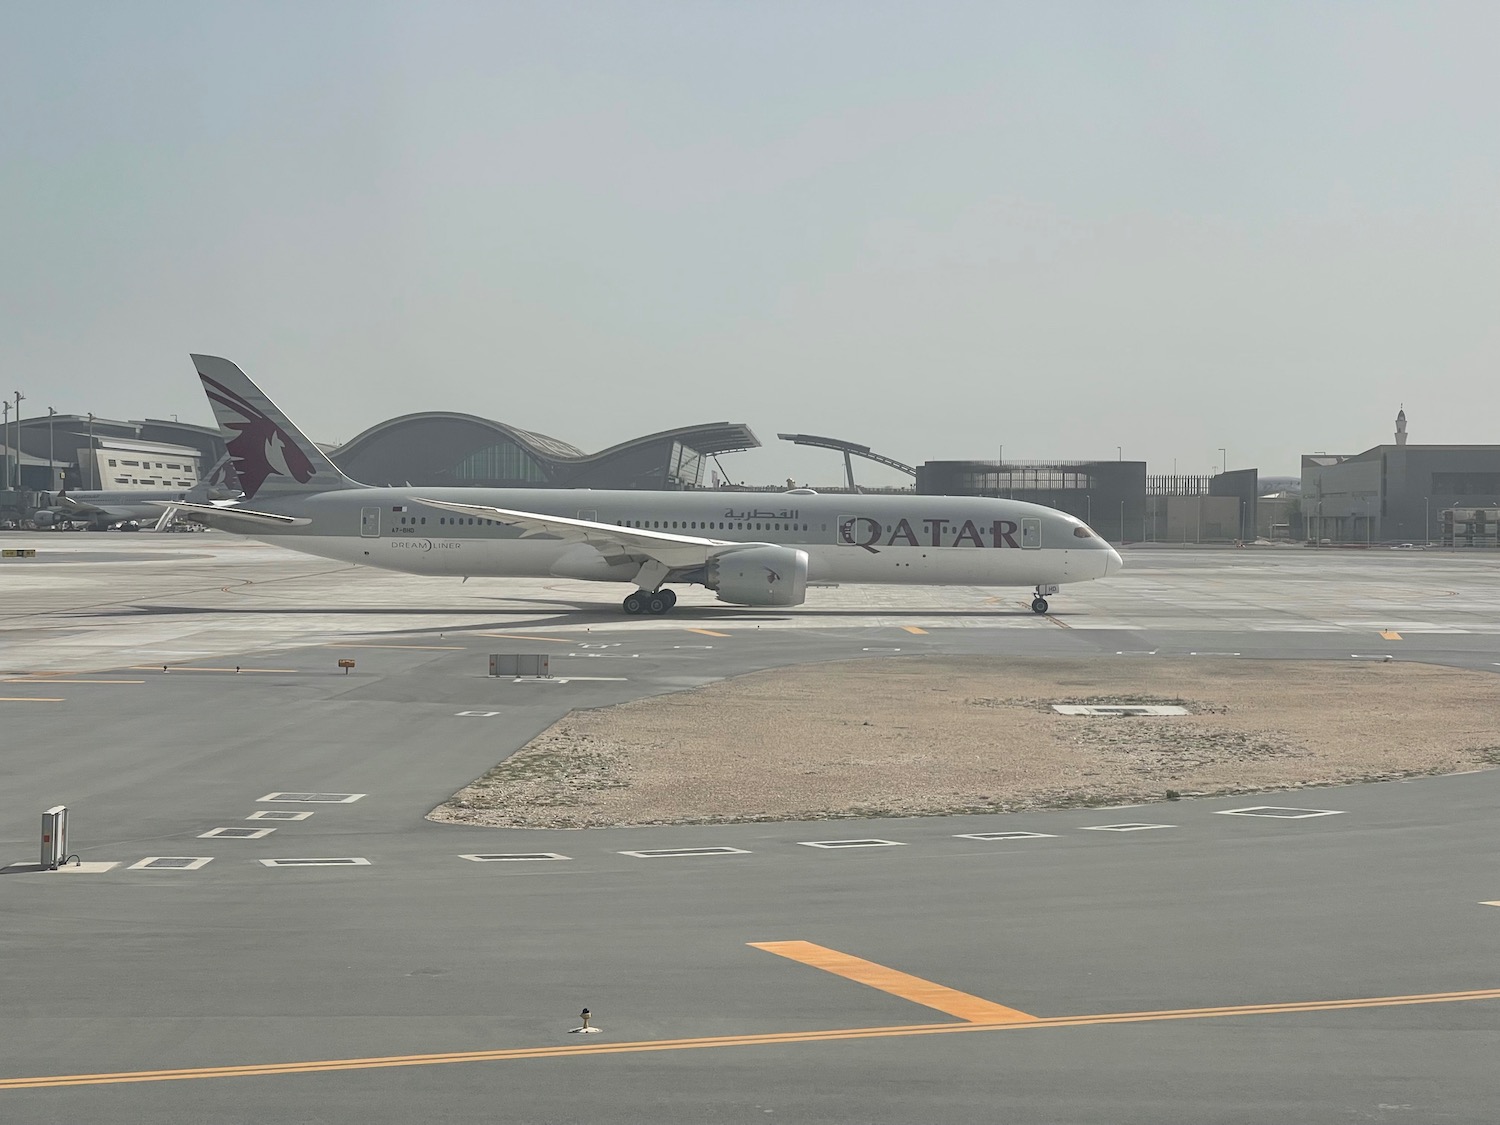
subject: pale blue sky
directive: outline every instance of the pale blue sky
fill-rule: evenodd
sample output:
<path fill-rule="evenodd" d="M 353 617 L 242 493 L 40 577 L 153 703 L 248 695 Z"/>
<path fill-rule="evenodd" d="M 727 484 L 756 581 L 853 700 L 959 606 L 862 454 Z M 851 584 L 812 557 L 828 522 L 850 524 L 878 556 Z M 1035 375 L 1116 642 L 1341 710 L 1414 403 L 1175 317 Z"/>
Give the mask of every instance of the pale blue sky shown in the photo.
<path fill-rule="evenodd" d="M 839 479 L 836 457 L 775 442 L 778 429 L 847 436 L 906 461 L 951 458 L 1146 458 L 1154 471 L 1207 471 L 1227 446 L 1230 464 L 1286 475 L 1306 450 L 1355 451 L 1387 439 L 1404 400 L 1414 441 L 1495 442 L 1500 352 L 1500 3 L 374 3 L 9 3 L 0 5 L 0 393 L 21 389 L 26 409 L 210 418 L 186 354 L 195 349 L 234 358 L 318 440 L 341 440 L 398 412 L 443 408 L 492 416 L 594 449 L 649 430 L 719 418 L 750 422 L 769 448 L 729 459 L 730 472 L 756 481 Z"/>

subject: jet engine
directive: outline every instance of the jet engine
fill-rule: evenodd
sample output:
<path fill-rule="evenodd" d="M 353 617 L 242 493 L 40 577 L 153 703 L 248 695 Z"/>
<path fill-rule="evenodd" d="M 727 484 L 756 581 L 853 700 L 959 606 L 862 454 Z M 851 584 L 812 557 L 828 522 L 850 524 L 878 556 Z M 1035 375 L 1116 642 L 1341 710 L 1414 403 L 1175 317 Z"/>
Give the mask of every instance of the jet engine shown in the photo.
<path fill-rule="evenodd" d="M 33 513 L 31 518 L 33 523 L 36 527 L 43 528 L 51 527 L 60 522 L 57 513 L 48 509 L 39 509 Z"/>
<path fill-rule="evenodd" d="M 738 605 L 757 606 L 794 606 L 802 603 L 806 596 L 809 558 L 806 552 L 792 547 L 769 544 L 753 544 L 723 550 L 709 557 L 706 564 L 704 585 L 715 592 L 719 600 Z"/>

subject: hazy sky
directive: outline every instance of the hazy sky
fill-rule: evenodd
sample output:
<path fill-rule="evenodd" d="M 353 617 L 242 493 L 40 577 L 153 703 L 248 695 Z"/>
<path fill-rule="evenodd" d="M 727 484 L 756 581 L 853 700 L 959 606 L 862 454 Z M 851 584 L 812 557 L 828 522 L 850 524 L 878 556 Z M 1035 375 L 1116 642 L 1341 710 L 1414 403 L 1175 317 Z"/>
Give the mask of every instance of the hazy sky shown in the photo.
<path fill-rule="evenodd" d="M 910 462 L 967 457 L 1148 459 L 1152 471 L 1208 471 L 1226 446 L 1230 465 L 1289 475 L 1307 450 L 1356 451 L 1386 440 L 1404 401 L 1414 442 L 1496 442 L 1500 397 L 1500 4 L 1492 2 L 1078 3 L 412 3 L 7 2 L 0 6 L 0 393 L 24 392 L 23 409 L 211 420 L 186 353 L 232 357 L 317 440 L 342 440 L 398 412 L 443 408 L 495 417 L 594 449 L 652 430 L 714 419 L 749 422 L 768 447 L 726 459 L 735 477 L 836 482 L 838 457 L 775 441 L 777 430 L 835 434 Z M 897 483 L 872 465 L 863 480 Z"/>

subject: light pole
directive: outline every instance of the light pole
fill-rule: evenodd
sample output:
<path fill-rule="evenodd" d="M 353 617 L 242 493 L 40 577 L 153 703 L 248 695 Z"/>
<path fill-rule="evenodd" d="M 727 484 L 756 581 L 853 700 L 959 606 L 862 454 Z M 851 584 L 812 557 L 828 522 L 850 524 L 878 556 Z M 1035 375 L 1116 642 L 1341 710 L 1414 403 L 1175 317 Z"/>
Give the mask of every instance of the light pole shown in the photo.
<path fill-rule="evenodd" d="M 1123 461 L 1122 447 L 1117 444 L 1117 460 Z"/>
<path fill-rule="evenodd" d="M 14 488 L 19 491 L 21 483 L 21 454 L 19 445 L 21 426 L 20 403 L 26 397 L 18 390 L 14 393 L 15 403 L 15 459 L 16 463 Z"/>
<path fill-rule="evenodd" d="M 89 431 L 89 444 L 90 478 L 91 482 L 97 481 L 97 460 L 94 450 L 94 433 L 93 429 L 94 415 L 91 411 L 88 415 Z M 95 484 L 90 487 L 97 487 Z"/>
<path fill-rule="evenodd" d="M 49 469 L 48 478 L 49 483 L 48 488 L 49 493 L 55 488 L 57 482 L 54 458 L 53 419 L 56 413 L 55 408 L 48 406 L 48 424 L 49 444 L 48 465 Z"/>
<path fill-rule="evenodd" d="M 0 418 L 0 444 L 4 449 L 3 472 L 3 477 L 0 477 L 0 490 L 8 490 L 10 478 L 10 459 L 11 455 L 9 418 L 10 412 L 10 405 L 9 401 L 2 401 L 0 405 L 3 414 Z"/>
<path fill-rule="evenodd" d="M 1370 523 L 1371 519 L 1370 512 L 1370 499 L 1368 495 L 1362 498 L 1365 507 L 1366 525 L 1366 542 L 1368 547 L 1371 542 L 1371 530 Z"/>
<path fill-rule="evenodd" d="M 1092 527 L 1091 512 L 1091 494 L 1086 493 L 1086 516 L 1085 523 Z"/>
<path fill-rule="evenodd" d="M 1120 503 L 1120 523 L 1119 540 L 1123 547 L 1125 540 L 1125 503 L 1122 499 Z"/>
<path fill-rule="evenodd" d="M 1219 451 L 1221 454 L 1221 475 L 1227 471 L 1227 450 L 1223 447 L 1219 447 Z"/>

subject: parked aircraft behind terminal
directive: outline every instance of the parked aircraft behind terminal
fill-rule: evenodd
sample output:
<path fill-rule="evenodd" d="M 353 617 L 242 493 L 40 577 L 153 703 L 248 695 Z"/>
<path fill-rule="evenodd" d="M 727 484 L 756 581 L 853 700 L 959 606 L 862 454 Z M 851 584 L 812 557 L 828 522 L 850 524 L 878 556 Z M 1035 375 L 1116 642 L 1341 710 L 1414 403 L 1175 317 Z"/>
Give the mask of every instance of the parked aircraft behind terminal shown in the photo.
<path fill-rule="evenodd" d="M 145 523 L 163 526 L 164 513 L 160 502 L 173 500 L 201 504 L 232 501 L 242 494 L 232 486 L 233 469 L 227 454 L 197 483 L 188 489 L 153 489 L 69 491 L 65 489 L 44 498 L 44 504 L 30 517 L 36 526 L 46 528 L 82 524 L 94 531 L 103 531 L 115 526 L 136 532 Z"/>
<path fill-rule="evenodd" d="M 996 498 L 901 495 L 820 495 L 810 490 L 773 493 L 686 491 L 368 487 L 349 479 L 233 363 L 222 358 L 192 355 L 245 493 L 242 504 L 223 508 L 183 501 L 164 505 L 193 519 L 313 555 L 417 574 L 460 576 L 559 577 L 631 585 L 622 607 L 628 614 L 665 613 L 677 602 L 671 585 L 701 584 L 727 603 L 751 606 L 801 605 L 810 586 L 860 583 L 1034 587 L 1033 611 L 1047 612 L 1046 596 L 1063 584 L 1106 577 L 1122 567 L 1120 555 L 1080 520 L 1049 507 Z"/>

